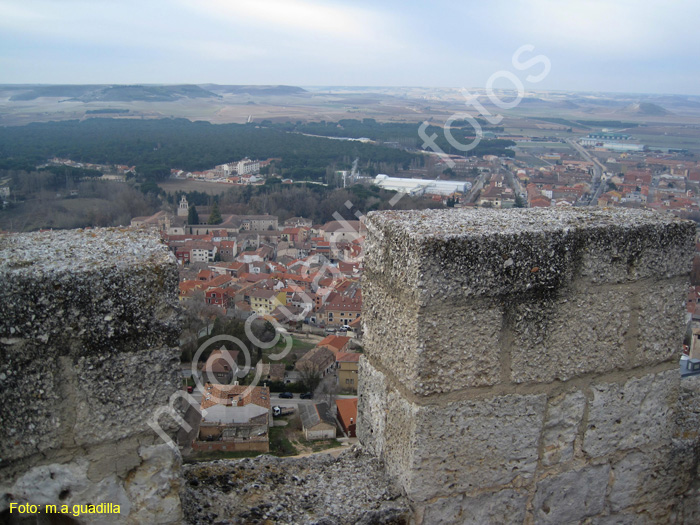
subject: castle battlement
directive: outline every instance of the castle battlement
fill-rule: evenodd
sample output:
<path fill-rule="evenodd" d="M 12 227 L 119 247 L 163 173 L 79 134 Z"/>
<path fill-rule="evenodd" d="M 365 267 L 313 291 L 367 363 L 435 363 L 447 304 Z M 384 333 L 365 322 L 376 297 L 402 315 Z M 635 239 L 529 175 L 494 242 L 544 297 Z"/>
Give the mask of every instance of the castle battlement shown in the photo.
<path fill-rule="evenodd" d="M 364 523 L 653 523 L 700 522 L 700 480 L 697 475 L 700 414 L 700 378 L 680 379 L 679 360 L 685 327 L 684 307 L 696 225 L 650 212 L 577 208 L 566 210 L 458 210 L 369 213 L 362 283 L 365 354 L 360 363 L 357 431 L 363 447 L 334 458 L 277 459 L 269 457 L 195 464 L 181 469 L 179 453 L 161 439 L 149 423 L 157 406 L 170 406 L 172 394 L 180 390 L 176 261 L 157 237 L 142 231 L 103 229 L 0 236 L 0 428 L 0 510 L 6 518 L 11 502 L 45 505 L 119 503 L 122 514 L 75 517 L 76 523 L 172 523 L 214 519 L 319 522 L 326 516 Z M 162 415 L 161 430 L 172 437 L 178 425 L 169 415 Z"/>

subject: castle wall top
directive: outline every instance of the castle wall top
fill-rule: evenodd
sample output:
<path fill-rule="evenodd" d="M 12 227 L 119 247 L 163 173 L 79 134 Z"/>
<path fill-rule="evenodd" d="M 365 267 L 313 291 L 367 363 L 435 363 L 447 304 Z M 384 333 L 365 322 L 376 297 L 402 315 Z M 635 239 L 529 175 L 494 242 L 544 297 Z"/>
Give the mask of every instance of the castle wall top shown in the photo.
<path fill-rule="evenodd" d="M 554 289 L 571 282 L 574 277 L 593 284 L 630 282 L 649 277 L 685 275 L 690 266 L 695 229 L 694 223 L 651 212 L 637 210 L 574 208 L 564 209 L 462 210 L 373 212 L 368 215 L 367 226 L 368 233 L 364 264 L 367 275 L 380 274 L 387 285 L 406 292 L 423 305 L 474 296 L 498 296 L 537 289 Z"/>

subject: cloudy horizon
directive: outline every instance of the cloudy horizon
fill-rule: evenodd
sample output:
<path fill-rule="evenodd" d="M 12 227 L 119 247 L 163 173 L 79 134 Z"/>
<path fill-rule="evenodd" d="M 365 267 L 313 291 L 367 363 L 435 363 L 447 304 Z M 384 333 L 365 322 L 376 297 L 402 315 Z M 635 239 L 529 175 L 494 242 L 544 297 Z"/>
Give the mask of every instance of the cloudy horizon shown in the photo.
<path fill-rule="evenodd" d="M 512 54 L 524 44 L 534 47 L 522 55 L 521 63 L 542 54 L 551 62 L 551 72 L 539 83 L 525 87 L 538 90 L 653 93 L 700 95 L 700 47 L 694 25 L 700 14 L 700 6 L 689 1 L 571 0 L 495 0 L 487 4 L 468 2 L 457 5 L 441 0 L 426 5 L 398 2 L 283 0 L 185 0 L 137 2 L 133 0 L 0 0 L 0 84 L 279 84 L 303 86 L 376 86 L 483 87 L 490 76 L 499 71 L 514 71 Z M 539 74 L 539 65 L 526 73 Z M 495 87 L 513 87 L 506 82 Z"/>

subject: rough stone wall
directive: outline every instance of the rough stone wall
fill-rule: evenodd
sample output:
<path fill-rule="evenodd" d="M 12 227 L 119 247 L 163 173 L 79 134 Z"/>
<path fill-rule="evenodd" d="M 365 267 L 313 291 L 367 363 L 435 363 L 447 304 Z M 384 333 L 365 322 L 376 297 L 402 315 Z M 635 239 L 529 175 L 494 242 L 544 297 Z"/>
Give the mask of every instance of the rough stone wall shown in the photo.
<path fill-rule="evenodd" d="M 686 408 L 698 401 L 698 389 L 680 385 L 678 359 L 684 331 L 684 302 L 694 245 L 695 225 L 649 212 L 595 209 L 465 210 L 372 213 L 368 216 L 363 290 L 366 355 L 360 365 L 358 436 L 365 447 L 381 457 L 413 503 L 417 523 L 572 523 L 589 520 L 593 523 L 665 523 L 697 518 L 700 499 L 697 481 L 697 420 Z"/>
<path fill-rule="evenodd" d="M 167 406 L 171 394 L 179 387 L 177 292 L 178 275 L 174 258 L 155 236 L 118 229 L 96 229 L 0 236 L 0 429 L 0 512 L 7 510 L 11 502 L 61 505 L 111 503 L 120 505 L 121 515 L 88 515 L 75 518 L 78 523 L 175 523 L 180 521 L 180 454 L 164 444 L 147 423 L 158 406 Z M 164 416 L 160 421 L 164 431 L 173 432 L 174 420 Z"/>

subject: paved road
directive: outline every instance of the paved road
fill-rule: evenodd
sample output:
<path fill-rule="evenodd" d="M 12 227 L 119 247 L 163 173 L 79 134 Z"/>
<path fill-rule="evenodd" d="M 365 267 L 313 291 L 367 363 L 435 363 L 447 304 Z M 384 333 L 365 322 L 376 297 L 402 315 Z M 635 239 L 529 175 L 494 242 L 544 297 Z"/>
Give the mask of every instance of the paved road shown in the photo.
<path fill-rule="evenodd" d="M 586 202 L 583 202 L 584 205 L 596 205 L 599 197 L 605 190 L 608 184 L 602 178 L 604 167 L 596 158 L 591 156 L 582 146 L 571 139 L 566 139 L 566 142 L 572 147 L 586 160 L 594 164 L 594 174 L 591 187 L 592 191 L 590 199 Z"/>
<path fill-rule="evenodd" d="M 502 167 L 497 168 L 503 175 L 507 185 L 514 191 L 515 195 L 519 195 L 525 192 L 523 190 L 519 180 L 511 171 Z"/>
<path fill-rule="evenodd" d="M 487 175 L 490 179 L 491 173 L 481 172 L 479 176 L 475 180 L 473 185 L 466 199 L 468 203 L 475 202 L 480 194 L 480 193 L 483 188 Z"/>

